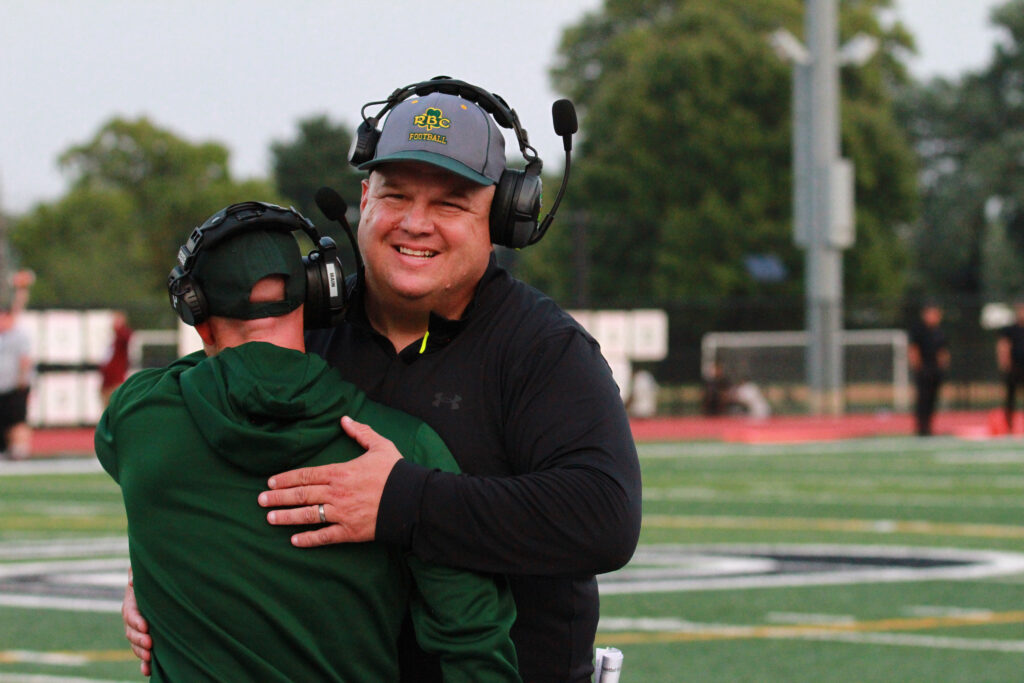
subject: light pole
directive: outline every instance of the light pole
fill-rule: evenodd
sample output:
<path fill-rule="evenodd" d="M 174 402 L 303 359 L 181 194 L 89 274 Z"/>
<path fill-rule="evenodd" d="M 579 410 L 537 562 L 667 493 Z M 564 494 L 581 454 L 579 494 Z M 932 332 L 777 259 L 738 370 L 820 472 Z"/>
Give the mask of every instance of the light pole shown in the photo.
<path fill-rule="evenodd" d="M 815 414 L 841 414 L 844 407 L 843 387 L 844 381 L 842 331 L 843 298 L 842 275 L 842 250 L 852 245 L 854 236 L 853 195 L 853 168 L 850 162 L 840 157 L 838 18 L 838 0 L 807 0 L 805 15 L 806 46 L 785 30 L 776 31 L 770 38 L 773 49 L 793 64 L 793 111 L 794 240 L 805 252 L 805 317 L 808 336 L 806 366 L 810 411 Z M 842 56 L 853 62 L 863 62 L 873 54 L 877 44 L 867 37 L 858 37 L 844 48 Z"/>

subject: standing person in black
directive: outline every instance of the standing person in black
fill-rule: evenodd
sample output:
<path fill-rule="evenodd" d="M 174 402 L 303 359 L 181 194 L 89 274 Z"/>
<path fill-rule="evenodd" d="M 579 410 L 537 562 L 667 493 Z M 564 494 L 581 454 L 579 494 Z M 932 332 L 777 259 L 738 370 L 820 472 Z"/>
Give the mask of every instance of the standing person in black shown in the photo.
<path fill-rule="evenodd" d="M 927 436 L 932 434 L 932 421 L 941 385 L 950 362 L 950 356 L 946 335 L 940 326 L 944 312 L 937 304 L 929 303 L 922 307 L 919 321 L 911 327 L 909 334 L 908 360 L 914 376 L 916 391 L 915 413 L 916 431 L 919 436 Z"/>
<path fill-rule="evenodd" d="M 1005 385 L 1005 397 L 1004 410 L 1007 429 L 1008 434 L 1013 432 L 1013 416 L 1015 405 L 1016 389 L 1018 385 L 1024 384 L 1024 297 L 1014 303 L 1015 323 L 1005 327 L 1000 330 L 996 348 L 997 362 L 999 369 L 1003 376 Z"/>
<path fill-rule="evenodd" d="M 375 128 L 384 111 L 365 121 L 354 147 L 359 167 L 370 172 L 362 187 L 358 241 L 365 265 L 356 282 L 345 321 L 332 330 L 308 335 L 307 349 L 320 354 L 373 399 L 417 416 L 440 433 L 464 473 L 455 477 L 414 465 L 365 425 L 342 425 L 368 452 L 342 466 L 307 468 L 274 475 L 259 499 L 273 525 L 309 524 L 308 512 L 323 504 L 330 526 L 294 534 L 291 542 L 298 547 L 376 540 L 397 544 L 427 561 L 508 576 L 518 613 L 512 631 L 522 678 L 533 683 L 590 682 L 599 609 L 596 574 L 617 569 L 629 560 L 639 539 L 642 479 L 624 404 L 597 342 L 551 299 L 513 277 L 495 263 L 492 244 L 523 247 L 539 239 L 539 165 L 514 112 L 498 97 L 459 81 L 422 83 L 396 90 L 383 106 L 389 112 L 380 131 Z M 145 659 L 144 624 L 128 591 L 123 612 L 132 648 Z M 514 130 L 528 164 L 525 172 L 505 168 L 504 139 L 495 121 Z M 430 666 L 403 667 L 403 680 L 435 680 Z"/>

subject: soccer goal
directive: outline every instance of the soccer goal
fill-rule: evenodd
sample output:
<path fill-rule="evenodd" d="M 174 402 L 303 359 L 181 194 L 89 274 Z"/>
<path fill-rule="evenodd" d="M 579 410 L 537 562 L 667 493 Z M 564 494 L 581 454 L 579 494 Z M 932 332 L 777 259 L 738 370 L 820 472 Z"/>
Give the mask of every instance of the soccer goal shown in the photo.
<path fill-rule="evenodd" d="M 716 362 L 723 375 L 733 383 L 752 382 L 760 387 L 773 405 L 795 407 L 806 403 L 808 393 L 806 383 L 806 352 L 808 337 L 806 331 L 754 332 L 716 332 L 703 335 L 701 352 L 702 370 L 705 377 L 710 377 Z M 907 357 L 907 333 L 893 328 L 869 330 L 849 330 L 840 332 L 844 355 L 844 396 L 846 404 L 852 408 L 905 411 L 910 405 L 910 378 Z"/>

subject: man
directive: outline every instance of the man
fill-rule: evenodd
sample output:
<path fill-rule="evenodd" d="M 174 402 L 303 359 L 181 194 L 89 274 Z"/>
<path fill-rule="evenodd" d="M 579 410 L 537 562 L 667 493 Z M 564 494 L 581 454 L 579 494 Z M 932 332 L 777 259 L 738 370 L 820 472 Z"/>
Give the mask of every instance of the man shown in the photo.
<path fill-rule="evenodd" d="M 940 325 L 943 317 L 942 309 L 936 303 L 927 303 L 922 307 L 919 320 L 909 331 L 908 361 L 915 380 L 916 391 L 915 414 L 916 433 L 920 436 L 932 435 L 932 422 L 941 385 L 950 362 L 950 356 L 946 336 Z"/>
<path fill-rule="evenodd" d="M 401 102 L 388 114 L 362 187 L 359 244 L 365 267 L 356 284 L 346 321 L 337 328 L 308 336 L 309 350 L 320 354 L 375 400 L 423 419 L 444 438 L 464 474 L 458 477 L 430 471 L 383 448 L 339 466 L 292 471 L 273 476 L 258 502 L 265 507 L 303 506 L 267 512 L 273 525 L 308 524 L 315 505 L 324 504 L 331 526 L 296 534 L 291 541 L 299 547 L 377 540 L 399 545 L 427 561 L 509 576 L 518 614 L 512 633 L 524 681 L 590 681 L 599 604 L 595 574 L 621 568 L 630 558 L 638 541 L 641 513 L 641 481 L 637 455 L 619 391 L 595 340 L 549 298 L 511 277 L 494 259 L 489 226 L 496 185 L 505 170 L 504 140 L 493 119 L 476 103 L 454 94 L 433 93 Z M 128 590 L 123 611 L 129 639 L 143 661 L 148 638 Z M 427 111 L 446 124 L 442 134 L 424 132 Z M 415 670 L 423 680 L 429 672 L 423 665 Z"/>
<path fill-rule="evenodd" d="M 111 394 L 126 379 L 129 367 L 129 346 L 133 332 L 123 311 L 115 311 L 112 316 L 112 329 L 113 337 L 107 357 L 99 367 L 101 379 L 100 392 L 101 398 L 104 408 L 108 405 Z"/>
<path fill-rule="evenodd" d="M 508 633 L 515 610 L 503 581 L 429 564 L 381 543 L 349 544 L 311 552 L 289 546 L 287 531 L 267 525 L 254 499 L 271 472 L 301 465 L 314 466 L 351 459 L 384 439 L 371 435 L 357 443 L 343 434 L 339 422 L 344 415 L 372 425 L 414 462 L 455 472 L 455 463 L 436 433 L 414 418 L 373 403 L 318 357 L 304 353 L 303 323 L 306 276 L 296 240 L 287 230 L 246 229 L 241 216 L 280 208 L 248 202 L 215 214 L 206 226 L 239 220 L 239 232 L 198 251 L 187 275 L 206 303 L 195 323 L 205 348 L 166 367 L 136 373 L 114 393 L 96 433 L 96 451 L 105 469 L 120 483 L 128 516 L 130 552 L 139 604 L 151 621 L 152 655 L 149 667 L 157 680 L 285 681 L 302 680 L 386 681 L 398 678 L 398 634 L 410 604 L 419 643 L 440 657 L 446 679 L 461 681 L 517 681 L 515 653 Z M 326 519 L 323 507 L 313 507 L 320 524 Z"/>
<path fill-rule="evenodd" d="M 0 310 L 0 459 L 25 460 L 31 456 L 32 429 L 27 422 L 28 401 L 34 370 L 29 338 L 24 331 L 17 327 L 17 318 L 26 307 L 29 296 L 29 290 L 35 279 L 33 271 L 23 270 L 14 274 L 11 281 L 14 291 L 9 305 Z"/>
<path fill-rule="evenodd" d="M 1004 412 L 1007 432 L 1011 434 L 1014 430 L 1013 417 L 1015 405 L 1016 387 L 1024 382 L 1024 298 L 1020 298 L 1014 303 L 1015 323 L 1000 329 L 996 349 L 998 367 L 1004 378 L 1005 392 Z"/>

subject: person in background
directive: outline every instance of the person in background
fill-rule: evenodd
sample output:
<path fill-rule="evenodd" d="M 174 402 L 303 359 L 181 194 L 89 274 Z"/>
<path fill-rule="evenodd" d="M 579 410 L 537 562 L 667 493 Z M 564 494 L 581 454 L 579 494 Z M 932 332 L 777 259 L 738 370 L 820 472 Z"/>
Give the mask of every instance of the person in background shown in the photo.
<path fill-rule="evenodd" d="M 1015 319 L 1013 323 L 1000 329 L 996 347 L 996 355 L 998 367 L 1003 377 L 1005 390 L 1004 399 L 1004 412 L 1007 432 L 1011 434 L 1014 430 L 1013 416 L 1015 408 L 1016 390 L 1019 385 L 1024 384 L 1024 298 L 1018 298 L 1013 305 Z"/>
<path fill-rule="evenodd" d="M 101 397 L 104 407 L 108 406 L 111 393 L 126 380 L 129 363 L 129 345 L 133 332 L 127 321 L 125 313 L 121 311 L 115 311 L 112 317 L 112 327 L 113 337 L 108 356 L 100 366 L 101 380 Z"/>
<path fill-rule="evenodd" d="M 653 374 L 649 370 L 641 369 L 633 373 L 630 389 L 630 394 L 626 404 L 627 410 L 631 417 L 643 419 L 656 417 L 657 411 L 659 386 Z"/>
<path fill-rule="evenodd" d="M 725 375 L 722 363 L 715 359 L 703 379 L 701 403 L 702 413 L 706 416 L 718 416 L 726 414 L 733 401 L 732 394 L 732 384 L 729 378 Z"/>
<path fill-rule="evenodd" d="M 914 377 L 916 391 L 915 408 L 915 425 L 917 436 L 927 436 L 932 434 L 932 424 L 941 385 L 950 364 L 950 354 L 945 333 L 941 327 L 943 312 L 938 303 L 928 302 L 921 308 L 919 320 L 911 327 L 908 337 L 908 361 Z"/>
<path fill-rule="evenodd" d="M 27 422 L 27 412 L 30 389 L 34 373 L 34 365 L 31 354 L 30 341 L 26 333 L 17 327 L 18 316 L 26 307 L 29 296 L 29 289 L 34 281 L 34 274 L 26 269 L 14 274 L 11 281 L 14 290 L 10 302 L 0 310 L 0 458 L 23 460 L 31 456 L 32 429 Z"/>
<path fill-rule="evenodd" d="M 428 471 L 458 469 L 441 439 L 419 420 L 372 402 L 318 356 L 305 353 L 303 328 L 307 272 L 283 208 L 249 201 L 223 209 L 199 228 L 198 248 L 171 277 L 172 301 L 192 301 L 183 317 L 194 323 L 205 348 L 165 367 L 137 372 L 114 392 L 96 430 L 95 449 L 102 466 L 121 486 L 128 520 L 129 548 L 138 602 L 151 621 L 151 674 L 156 681 L 396 681 L 399 675 L 398 636 L 410 608 L 417 643 L 439 658 L 445 680 L 502 683 L 519 681 L 510 630 L 516 612 L 505 580 L 427 563 L 383 543 L 347 544 L 310 552 L 288 544 L 289 530 L 270 526 L 254 499 L 270 474 L 282 469 L 349 460 L 385 442 Z M 342 432 L 341 417 L 374 427 L 374 433 L 356 429 L 357 441 Z M 326 524 L 324 505 L 314 506 L 312 528 Z"/>

